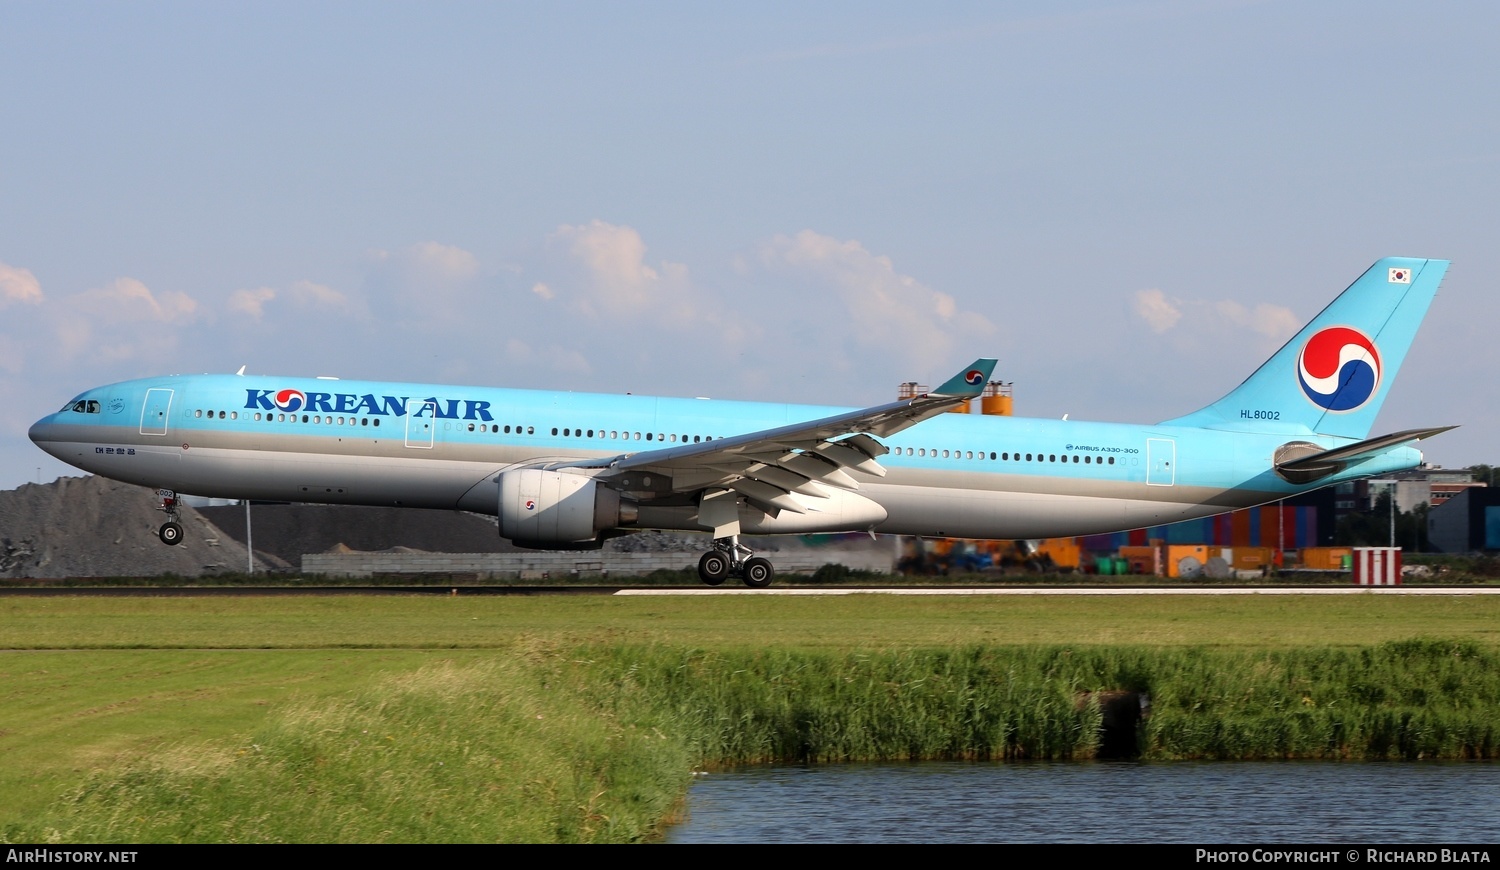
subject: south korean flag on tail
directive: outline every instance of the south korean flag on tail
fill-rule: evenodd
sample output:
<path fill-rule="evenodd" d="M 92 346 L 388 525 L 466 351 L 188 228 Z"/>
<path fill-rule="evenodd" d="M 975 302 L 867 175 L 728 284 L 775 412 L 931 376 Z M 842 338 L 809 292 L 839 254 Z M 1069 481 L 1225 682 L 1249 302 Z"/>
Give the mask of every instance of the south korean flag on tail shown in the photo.
<path fill-rule="evenodd" d="M 1407 284 L 1411 284 L 1411 273 L 1410 269 L 1402 268 L 1390 268 L 1388 274 L 1388 283 Z"/>

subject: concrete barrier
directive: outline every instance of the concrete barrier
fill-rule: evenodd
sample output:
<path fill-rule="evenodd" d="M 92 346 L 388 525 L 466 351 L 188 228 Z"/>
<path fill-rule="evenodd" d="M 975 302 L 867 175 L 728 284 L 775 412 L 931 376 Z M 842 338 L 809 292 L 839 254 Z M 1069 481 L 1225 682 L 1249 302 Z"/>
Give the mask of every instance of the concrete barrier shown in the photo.
<path fill-rule="evenodd" d="M 632 576 L 649 574 L 654 571 L 695 569 L 701 553 L 694 552 L 638 553 L 539 551 L 532 553 L 477 554 L 357 552 L 302 555 L 301 568 L 303 574 L 336 577 L 367 577 L 379 574 L 452 574 L 475 575 L 483 579 L 540 578 L 544 576 Z M 839 564 L 857 570 L 891 572 L 893 565 L 889 551 L 807 550 L 767 553 L 778 573 L 811 573 L 826 564 Z"/>

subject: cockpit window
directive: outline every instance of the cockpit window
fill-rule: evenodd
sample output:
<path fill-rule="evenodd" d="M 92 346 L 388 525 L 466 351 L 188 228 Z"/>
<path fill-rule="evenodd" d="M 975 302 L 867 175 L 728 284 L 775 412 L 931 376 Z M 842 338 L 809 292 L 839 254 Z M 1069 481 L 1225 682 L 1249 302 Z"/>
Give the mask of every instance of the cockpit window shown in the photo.
<path fill-rule="evenodd" d="M 98 414 L 101 409 L 99 400 L 86 400 L 81 398 L 72 400 L 61 409 L 62 412 L 68 412 Z"/>

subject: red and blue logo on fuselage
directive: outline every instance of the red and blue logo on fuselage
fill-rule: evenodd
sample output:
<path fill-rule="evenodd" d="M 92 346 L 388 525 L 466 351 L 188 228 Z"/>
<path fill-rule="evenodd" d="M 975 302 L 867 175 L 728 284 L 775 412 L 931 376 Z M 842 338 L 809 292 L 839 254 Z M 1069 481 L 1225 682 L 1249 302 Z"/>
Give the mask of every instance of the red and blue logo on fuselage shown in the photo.
<path fill-rule="evenodd" d="M 275 393 L 273 403 L 281 411 L 293 412 L 301 410 L 306 404 L 306 396 L 302 391 L 293 389 L 283 389 Z"/>
<path fill-rule="evenodd" d="M 1353 411 L 1365 405 L 1377 392 L 1381 382 L 1382 366 L 1379 352 L 1373 340 L 1358 330 L 1346 325 L 1323 328 L 1307 340 L 1298 356 L 1298 380 L 1301 388 L 1311 402 L 1329 411 L 1340 412 Z"/>

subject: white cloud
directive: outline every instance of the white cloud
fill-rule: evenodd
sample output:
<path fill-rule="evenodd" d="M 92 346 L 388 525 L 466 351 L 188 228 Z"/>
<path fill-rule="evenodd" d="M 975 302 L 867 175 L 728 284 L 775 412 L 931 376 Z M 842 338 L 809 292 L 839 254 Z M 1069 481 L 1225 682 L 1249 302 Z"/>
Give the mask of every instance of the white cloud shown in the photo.
<path fill-rule="evenodd" d="M 698 309 L 687 266 L 665 260 L 655 266 L 646 263 L 646 247 L 639 233 L 629 226 L 618 226 L 596 219 L 582 225 L 561 225 L 549 238 L 549 244 L 563 247 L 573 263 L 582 268 L 571 303 L 575 312 L 589 317 L 605 314 L 616 316 L 633 316 L 646 314 L 681 325 L 696 320 Z M 549 288 L 552 293 L 565 292 L 563 287 Z"/>
<path fill-rule="evenodd" d="M 1173 328 L 1182 317 L 1182 311 L 1170 301 L 1161 290 L 1152 288 L 1136 292 L 1135 310 L 1138 315 L 1143 318 L 1154 332 L 1161 334 Z"/>
<path fill-rule="evenodd" d="M 0 308 L 12 302 L 31 304 L 40 304 L 44 298 L 39 282 L 30 270 L 14 267 L 0 261 Z"/>
<path fill-rule="evenodd" d="M 1155 333 L 1163 334 L 1181 325 L 1184 330 L 1194 333 L 1218 333 L 1249 330 L 1275 342 L 1284 341 L 1301 327 L 1302 322 L 1289 308 L 1262 303 L 1252 309 L 1234 300 L 1209 301 L 1168 298 L 1160 289 L 1139 290 L 1135 295 L 1135 311 Z"/>
<path fill-rule="evenodd" d="M 288 290 L 288 296 L 300 305 L 307 306 L 324 306 L 342 309 L 348 312 L 355 312 L 360 309 L 348 296 L 330 287 L 307 280 L 300 280 L 292 284 Z"/>
<path fill-rule="evenodd" d="M 69 298 L 70 304 L 88 309 L 95 318 L 112 321 L 129 320 L 179 324 L 191 321 L 198 310 L 198 302 L 185 294 L 173 290 L 154 294 L 144 283 L 132 278 L 120 278 L 103 286 Z"/>
<path fill-rule="evenodd" d="M 394 251 L 374 250 L 368 256 L 370 266 L 357 299 L 341 296 L 328 288 L 306 282 L 299 287 L 308 302 L 316 300 L 319 304 L 338 304 L 348 311 L 400 318 L 406 328 L 433 334 L 449 334 L 479 319 L 494 315 L 492 289 L 481 280 L 482 266 L 475 255 L 459 247 L 428 241 Z"/>
<path fill-rule="evenodd" d="M 104 285 L 65 298 L 48 312 L 58 354 L 66 359 L 83 353 L 99 362 L 115 362 L 173 352 L 183 330 L 199 318 L 199 304 L 191 296 L 175 291 L 154 292 L 138 279 L 119 278 Z"/>
<path fill-rule="evenodd" d="M 543 300 L 552 300 L 555 296 L 555 294 L 548 285 L 542 282 L 537 282 L 531 287 L 531 292 Z"/>
<path fill-rule="evenodd" d="M 275 309 L 284 301 L 298 308 L 321 307 L 336 309 L 348 314 L 363 315 L 365 310 L 348 296 L 326 285 L 306 280 L 298 280 L 282 291 L 269 287 L 238 290 L 231 294 L 228 304 L 230 310 L 247 316 L 259 321 L 270 315 L 274 318 Z M 278 306 L 270 306 L 275 301 Z"/>
<path fill-rule="evenodd" d="M 424 274 L 428 277 L 447 283 L 459 283 L 473 279 L 479 273 L 479 262 L 473 254 L 455 246 L 444 245 L 434 241 L 418 243 L 404 253 L 412 271 Z"/>
<path fill-rule="evenodd" d="M 805 229 L 794 237 L 778 236 L 762 249 L 762 262 L 773 270 L 800 272 L 815 279 L 815 283 L 834 291 L 853 327 L 845 330 L 855 343 L 897 353 L 923 368 L 946 361 L 957 335 L 990 335 L 995 326 L 979 312 L 960 311 L 955 297 L 927 286 L 911 276 L 897 271 L 890 257 L 872 254 L 858 240 L 843 241 Z"/>
<path fill-rule="evenodd" d="M 1289 308 L 1260 303 L 1252 311 L 1239 303 L 1231 301 L 1222 301 L 1215 306 L 1216 313 L 1227 324 L 1246 327 L 1272 340 L 1283 341 L 1295 334 L 1303 324 Z"/>
<path fill-rule="evenodd" d="M 507 361 L 513 364 L 542 368 L 558 373 L 587 375 L 592 373 L 592 367 L 588 361 L 579 351 L 554 345 L 538 350 L 526 342 L 519 339 L 512 338 L 505 342 L 505 354 Z"/>
<path fill-rule="evenodd" d="M 252 290 L 238 290 L 231 294 L 228 306 L 231 311 L 240 313 L 258 320 L 262 319 L 265 305 L 277 296 L 276 290 L 268 287 L 263 287 Z"/>

